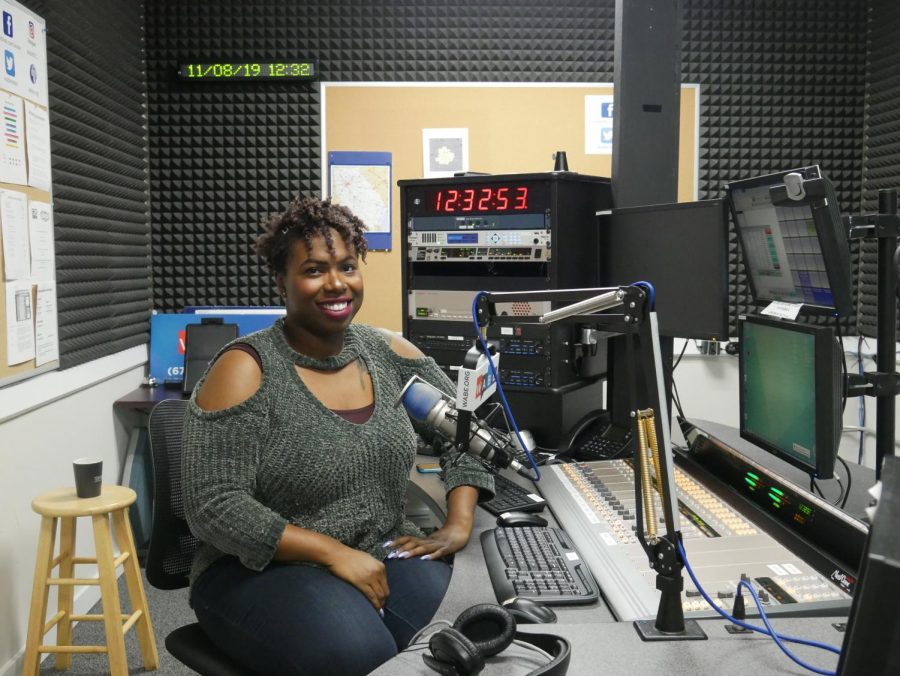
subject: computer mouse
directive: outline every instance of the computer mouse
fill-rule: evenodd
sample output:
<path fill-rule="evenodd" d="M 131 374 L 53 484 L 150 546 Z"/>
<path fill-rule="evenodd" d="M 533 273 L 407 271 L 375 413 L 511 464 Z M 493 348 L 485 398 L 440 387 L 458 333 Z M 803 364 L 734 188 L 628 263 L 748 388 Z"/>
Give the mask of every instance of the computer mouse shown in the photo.
<path fill-rule="evenodd" d="M 536 526 L 543 527 L 548 525 L 547 520 L 535 513 L 513 511 L 504 513 L 497 517 L 496 522 L 498 526 L 503 527 Z"/>
<path fill-rule="evenodd" d="M 557 621 L 557 617 L 553 610 L 543 604 L 527 598 L 517 597 L 507 601 L 502 606 L 511 613 L 518 624 L 554 623 Z"/>

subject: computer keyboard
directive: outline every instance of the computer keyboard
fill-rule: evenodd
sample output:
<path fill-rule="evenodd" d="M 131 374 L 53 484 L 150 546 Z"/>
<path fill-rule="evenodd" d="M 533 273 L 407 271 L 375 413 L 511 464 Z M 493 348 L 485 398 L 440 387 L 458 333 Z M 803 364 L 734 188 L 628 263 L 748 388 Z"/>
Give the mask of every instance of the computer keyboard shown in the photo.
<path fill-rule="evenodd" d="M 513 527 L 484 531 L 481 536 L 482 549 L 492 585 L 498 602 L 502 603 L 516 597 L 522 597 L 538 600 L 549 605 L 569 605 L 588 604 L 598 599 L 599 593 L 597 583 L 566 535 L 562 530 L 551 527 Z"/>
<path fill-rule="evenodd" d="M 489 501 L 479 504 L 495 516 L 510 511 L 538 512 L 543 510 L 546 504 L 545 500 L 533 490 L 525 488 L 501 475 L 495 475 L 495 496 Z"/>

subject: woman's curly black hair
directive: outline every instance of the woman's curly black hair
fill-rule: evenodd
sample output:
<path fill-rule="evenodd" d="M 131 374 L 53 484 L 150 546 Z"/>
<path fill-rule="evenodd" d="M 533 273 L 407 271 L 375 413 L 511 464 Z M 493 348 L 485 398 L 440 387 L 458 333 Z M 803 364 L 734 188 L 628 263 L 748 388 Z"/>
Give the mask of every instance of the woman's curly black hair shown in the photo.
<path fill-rule="evenodd" d="M 265 260 L 273 274 L 285 274 L 292 245 L 298 240 L 303 240 L 309 249 L 313 237 L 320 235 L 324 238 L 329 251 L 333 252 L 334 243 L 331 229 L 336 230 L 348 246 L 352 246 L 358 256 L 365 261 L 367 244 L 364 234 L 366 225 L 346 207 L 332 203 L 330 198 L 323 200 L 310 196 L 297 196 L 284 212 L 273 215 L 263 223 L 264 233 L 257 238 L 255 248 L 258 255 Z"/>

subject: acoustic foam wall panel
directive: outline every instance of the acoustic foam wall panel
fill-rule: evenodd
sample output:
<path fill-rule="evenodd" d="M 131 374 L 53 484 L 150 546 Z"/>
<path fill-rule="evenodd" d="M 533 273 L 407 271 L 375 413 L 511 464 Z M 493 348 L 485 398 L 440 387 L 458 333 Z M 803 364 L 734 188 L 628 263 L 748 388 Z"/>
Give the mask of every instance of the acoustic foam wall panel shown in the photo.
<path fill-rule="evenodd" d="M 331 81 L 403 81 L 610 82 L 613 70 L 614 0 L 508 1 L 362 0 L 279 2 L 148 0 L 146 15 L 153 228 L 154 304 L 159 310 L 179 310 L 184 304 L 277 303 L 266 269 L 256 262 L 250 246 L 262 217 L 281 209 L 296 192 L 320 192 L 323 176 L 318 161 L 320 139 L 318 86 L 308 84 L 188 85 L 175 80 L 177 63 L 192 60 L 317 57 L 323 79 Z M 720 197 L 725 182 L 801 164 L 821 163 L 834 182 L 845 211 L 858 205 L 865 62 L 865 1 L 821 0 L 811 4 L 775 1 L 683 0 L 682 81 L 701 84 L 700 199 Z M 748 308 L 749 292 L 732 236 L 733 316 Z"/>
<path fill-rule="evenodd" d="M 536 3 L 346 2 L 305 3 L 150 2 L 147 9 L 151 135 L 151 165 L 153 169 L 153 250 L 156 308 L 175 311 L 185 304 L 278 303 L 272 283 L 250 249 L 261 219 L 284 206 L 297 193 L 320 193 L 323 177 L 319 161 L 320 129 L 318 84 L 188 85 L 175 81 L 174 73 L 179 61 L 213 59 L 274 59 L 313 56 L 318 59 L 323 80 L 437 81 L 534 80 L 580 81 L 584 72 L 605 81 L 611 80 L 611 59 L 597 69 L 597 48 L 612 54 L 613 10 L 590 2 Z"/>
<path fill-rule="evenodd" d="M 61 367 L 67 368 L 149 341 L 150 295 L 149 200 L 142 4 L 136 0 L 47 0 L 22 3 L 45 18 L 48 27 L 47 46 L 59 332 Z"/>
<path fill-rule="evenodd" d="M 897 41 L 900 34 L 900 6 L 893 0 L 875 0 L 871 5 L 869 25 L 869 55 L 867 73 L 868 88 L 866 97 L 863 187 L 863 211 L 867 213 L 878 212 L 878 191 L 882 189 L 900 189 L 900 52 Z M 859 303 L 858 330 L 863 335 L 875 337 L 877 328 L 877 243 L 873 240 L 862 242 L 859 281 Z"/>
<path fill-rule="evenodd" d="M 863 111 L 865 52 L 865 2 L 782 3 L 773 0 L 736 3 L 716 0 L 695 0 L 684 3 L 683 80 L 701 84 L 700 199 L 719 197 L 726 182 L 808 164 L 820 164 L 833 183 L 844 214 L 859 209 L 861 146 L 860 128 Z M 732 234 L 730 268 L 732 279 L 732 336 L 738 315 L 751 310 L 750 290 L 735 238 Z M 845 331 L 852 324 L 844 322 Z"/>

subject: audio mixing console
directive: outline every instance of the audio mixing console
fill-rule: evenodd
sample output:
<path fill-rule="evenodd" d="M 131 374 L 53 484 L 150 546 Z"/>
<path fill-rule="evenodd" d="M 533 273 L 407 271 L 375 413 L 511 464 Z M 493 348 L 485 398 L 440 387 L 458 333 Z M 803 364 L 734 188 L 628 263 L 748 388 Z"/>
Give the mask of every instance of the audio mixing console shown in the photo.
<path fill-rule="evenodd" d="M 703 587 L 721 609 L 732 610 L 737 585 L 743 574 L 751 581 L 771 615 L 833 615 L 849 612 L 851 597 L 835 583 L 830 581 L 686 472 L 682 467 L 675 468 L 679 520 L 688 559 Z M 556 465 L 545 468 L 537 485 L 558 520 L 593 573 L 619 621 L 655 617 L 660 593 L 655 589 L 655 572 L 649 568 L 647 556 L 638 542 L 634 490 L 634 471 L 628 460 L 612 460 Z M 682 602 L 686 617 L 705 617 L 714 615 L 686 574 Z M 653 491 L 660 533 L 665 531 L 659 495 Z M 755 613 L 751 599 L 746 600 L 747 615 Z"/>

